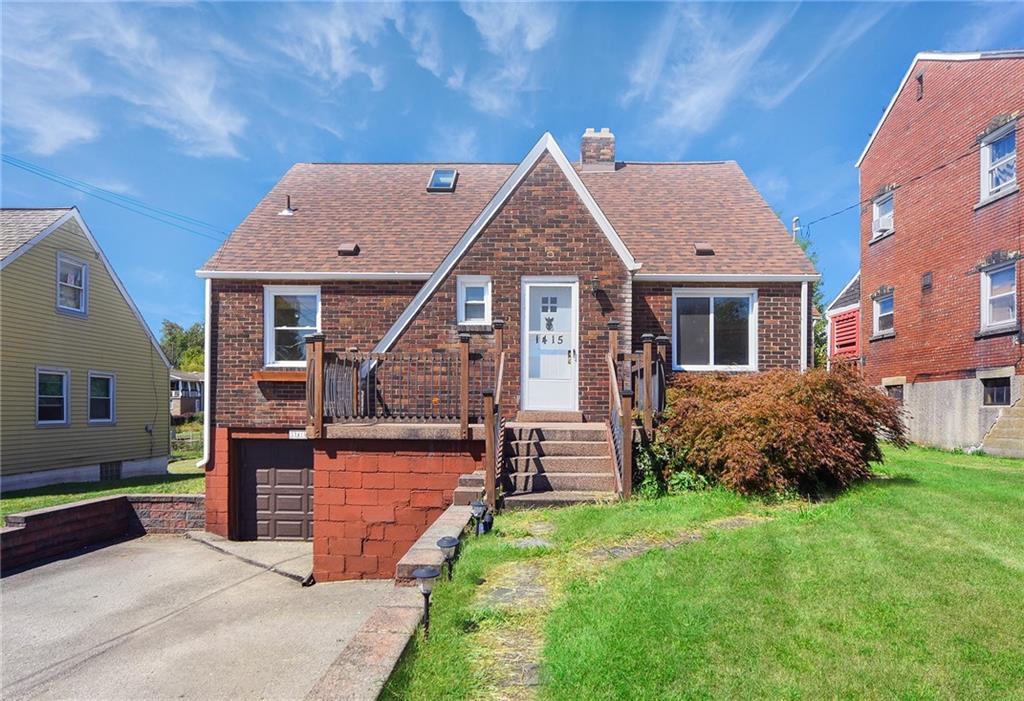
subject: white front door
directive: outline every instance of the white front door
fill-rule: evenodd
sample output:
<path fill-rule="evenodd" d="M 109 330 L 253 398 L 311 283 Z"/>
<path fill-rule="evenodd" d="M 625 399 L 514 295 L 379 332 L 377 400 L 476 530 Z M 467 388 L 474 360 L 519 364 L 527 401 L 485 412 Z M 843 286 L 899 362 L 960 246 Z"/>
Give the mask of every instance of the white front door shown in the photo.
<path fill-rule="evenodd" d="M 578 281 L 570 278 L 523 278 L 521 323 L 522 329 L 522 408 L 526 410 L 573 411 L 578 410 Z"/>

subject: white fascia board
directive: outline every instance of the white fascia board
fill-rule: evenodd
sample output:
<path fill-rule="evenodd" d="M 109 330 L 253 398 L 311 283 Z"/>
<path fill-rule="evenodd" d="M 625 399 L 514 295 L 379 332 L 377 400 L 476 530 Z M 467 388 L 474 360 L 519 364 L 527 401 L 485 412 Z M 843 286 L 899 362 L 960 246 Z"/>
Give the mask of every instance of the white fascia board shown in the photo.
<path fill-rule="evenodd" d="M 857 282 L 860 276 L 860 269 L 854 275 L 842 289 L 833 299 L 831 303 L 826 308 L 826 312 L 832 309 L 832 307 L 838 299 L 844 295 L 855 282 Z"/>
<path fill-rule="evenodd" d="M 72 207 L 70 211 L 41 232 L 11 255 L 2 261 L 1 269 L 36 245 L 40 241 L 69 221 L 74 219 L 99 258 L 113 282 L 139 323 L 146 333 L 162 361 L 169 370 L 171 365 L 152 332 L 101 248 L 76 207 Z"/>
<path fill-rule="evenodd" d="M 204 370 L 203 401 L 203 454 L 200 460 L 196 463 L 196 467 L 204 467 L 208 464 L 210 457 L 212 411 L 213 402 L 212 367 L 213 363 L 212 350 L 212 320 L 211 316 L 212 288 L 212 282 L 209 278 L 204 283 L 204 313 L 205 317 L 204 332 Z"/>
<path fill-rule="evenodd" d="M 860 309 L 860 303 L 855 303 L 826 311 L 825 315 L 826 319 L 829 319 L 840 314 Z"/>
<path fill-rule="evenodd" d="M 634 275 L 635 282 L 749 282 L 753 283 L 764 282 L 814 282 L 820 280 L 820 274 L 716 274 L 712 273 L 676 274 L 638 273 Z"/>
<path fill-rule="evenodd" d="M 313 280 L 362 281 L 424 281 L 430 278 L 431 272 L 326 272 L 304 271 L 287 272 L 273 271 L 223 271 L 197 270 L 195 274 L 199 279 L 236 279 L 259 280 Z"/>
<path fill-rule="evenodd" d="M 629 271 L 635 271 L 640 267 L 589 192 L 550 133 L 545 132 L 503 184 L 448 254 L 374 349 L 374 353 L 387 352 L 400 336 L 474 242 L 544 153 L 550 153 Z"/>
<path fill-rule="evenodd" d="M 18 248 L 4 259 L 0 261 L 0 270 L 4 269 L 22 255 L 30 250 L 38 243 L 73 217 L 75 210 L 71 209 Z"/>
<path fill-rule="evenodd" d="M 982 58 L 982 53 L 978 52 L 948 53 L 934 52 L 921 52 L 916 55 L 876 126 L 854 167 L 859 168 L 878 133 L 911 75 L 917 63 L 921 61 L 958 61 L 977 60 Z"/>

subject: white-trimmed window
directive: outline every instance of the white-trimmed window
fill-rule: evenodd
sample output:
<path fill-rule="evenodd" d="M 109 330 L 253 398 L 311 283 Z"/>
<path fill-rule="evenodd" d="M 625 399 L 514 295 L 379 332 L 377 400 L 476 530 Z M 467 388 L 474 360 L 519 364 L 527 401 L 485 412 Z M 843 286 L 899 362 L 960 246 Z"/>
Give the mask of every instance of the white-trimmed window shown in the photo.
<path fill-rule="evenodd" d="M 321 332 L 321 302 L 319 286 L 264 286 L 264 341 L 266 366 L 293 367 L 305 366 L 305 337 Z"/>
<path fill-rule="evenodd" d="M 991 198 L 1014 187 L 1017 183 L 1016 170 L 1016 122 L 1011 122 L 983 139 L 981 147 L 981 201 Z"/>
<path fill-rule="evenodd" d="M 491 321 L 491 296 L 492 284 L 490 276 L 477 276 L 457 276 L 457 323 L 461 325 L 489 325 Z"/>
<path fill-rule="evenodd" d="M 36 424 L 40 426 L 60 426 L 67 425 L 70 421 L 68 405 L 69 395 L 70 371 L 66 369 L 40 367 L 36 369 Z"/>
<path fill-rule="evenodd" d="M 873 304 L 873 335 L 885 335 L 894 333 L 894 294 L 890 293 L 875 298 Z"/>
<path fill-rule="evenodd" d="M 116 419 L 116 380 L 114 374 L 90 371 L 88 377 L 89 384 L 88 399 L 88 421 L 92 424 L 113 424 Z"/>
<path fill-rule="evenodd" d="M 757 369 L 757 291 L 750 289 L 681 289 L 673 289 L 673 367 L 678 370 L 710 370 L 743 371 Z"/>
<path fill-rule="evenodd" d="M 57 257 L 57 280 L 56 297 L 58 310 L 80 315 L 86 315 L 88 306 L 88 265 L 83 261 L 63 253 L 59 253 Z"/>
<path fill-rule="evenodd" d="M 872 238 L 879 238 L 893 232 L 894 228 L 894 194 L 890 192 L 875 199 L 873 203 L 872 230 Z"/>
<path fill-rule="evenodd" d="M 1016 269 L 1014 262 L 1006 265 L 982 271 L 981 276 L 981 325 L 983 330 L 1004 328 L 1014 326 L 1017 320 L 1017 292 Z"/>

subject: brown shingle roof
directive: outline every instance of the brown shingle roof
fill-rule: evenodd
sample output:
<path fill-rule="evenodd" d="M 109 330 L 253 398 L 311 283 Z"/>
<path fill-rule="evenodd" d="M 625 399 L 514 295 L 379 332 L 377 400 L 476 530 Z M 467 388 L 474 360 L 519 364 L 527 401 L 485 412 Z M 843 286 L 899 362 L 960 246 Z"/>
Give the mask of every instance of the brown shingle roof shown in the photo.
<path fill-rule="evenodd" d="M 21 209 L 5 208 L 0 210 L 0 260 L 7 258 L 34 237 L 46 229 L 68 212 L 71 208 L 35 209 Z"/>
<path fill-rule="evenodd" d="M 219 271 L 430 273 L 435 269 L 515 168 L 514 164 L 331 164 L 301 163 L 293 166 L 206 264 L 204 270 Z M 673 274 L 707 273 L 795 274 L 814 273 L 813 267 L 735 162 L 707 163 L 621 163 L 615 172 L 582 172 L 582 180 L 641 266 L 640 273 Z M 460 173 L 455 193 L 426 193 L 427 180 L 435 167 L 456 167 Z M 338 256 L 337 249 L 342 242 L 359 243 L 358 256 Z M 696 256 L 694 242 L 711 243 L 715 256 Z M 279 216 L 288 195 L 292 196 L 293 216 Z"/>

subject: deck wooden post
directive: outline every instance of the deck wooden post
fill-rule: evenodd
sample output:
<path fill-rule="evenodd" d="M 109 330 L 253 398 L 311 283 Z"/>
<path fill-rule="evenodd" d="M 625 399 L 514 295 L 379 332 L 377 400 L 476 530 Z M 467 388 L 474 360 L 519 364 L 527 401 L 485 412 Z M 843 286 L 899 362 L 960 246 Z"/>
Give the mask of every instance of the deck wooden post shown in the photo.
<path fill-rule="evenodd" d="M 642 367 L 643 377 L 643 422 L 645 433 L 649 436 L 653 433 L 653 375 L 652 371 L 653 365 L 653 346 L 654 336 L 650 333 L 646 333 L 641 336 L 643 351 Z"/>
<path fill-rule="evenodd" d="M 633 392 L 630 388 L 622 392 L 622 415 L 621 419 L 623 424 L 622 441 L 623 464 L 622 485 L 622 497 L 625 501 L 631 498 L 633 471 L 633 420 L 632 416 L 633 406 Z"/>
<path fill-rule="evenodd" d="M 612 355 L 613 362 L 617 361 L 619 350 L 619 336 L 620 322 L 616 320 L 607 321 L 609 349 L 609 353 Z"/>
<path fill-rule="evenodd" d="M 659 391 L 658 403 L 656 408 L 659 412 L 664 410 L 667 403 L 667 380 L 671 369 L 670 346 L 670 340 L 668 336 L 662 335 L 656 337 L 655 342 L 657 346 L 657 354 L 660 360 L 662 373 L 654 378 L 659 381 L 658 389 Z"/>
<path fill-rule="evenodd" d="M 495 443 L 495 424 L 496 420 L 494 390 L 489 389 L 482 391 L 484 418 L 485 446 L 484 474 L 485 478 L 485 500 L 492 513 L 496 508 L 496 453 L 497 447 Z"/>
<path fill-rule="evenodd" d="M 305 337 L 306 348 L 307 382 L 307 401 L 308 413 L 306 434 L 308 438 L 318 439 L 323 437 L 324 409 L 324 334 L 315 334 Z"/>
<path fill-rule="evenodd" d="M 460 431 L 463 439 L 469 439 L 469 348 L 470 334 L 466 333 L 459 333 L 460 353 Z"/>
<path fill-rule="evenodd" d="M 500 355 L 503 350 L 504 352 L 504 333 L 505 321 L 499 318 L 493 320 L 492 325 L 494 329 L 495 347 L 495 352 L 496 356 Z"/>

